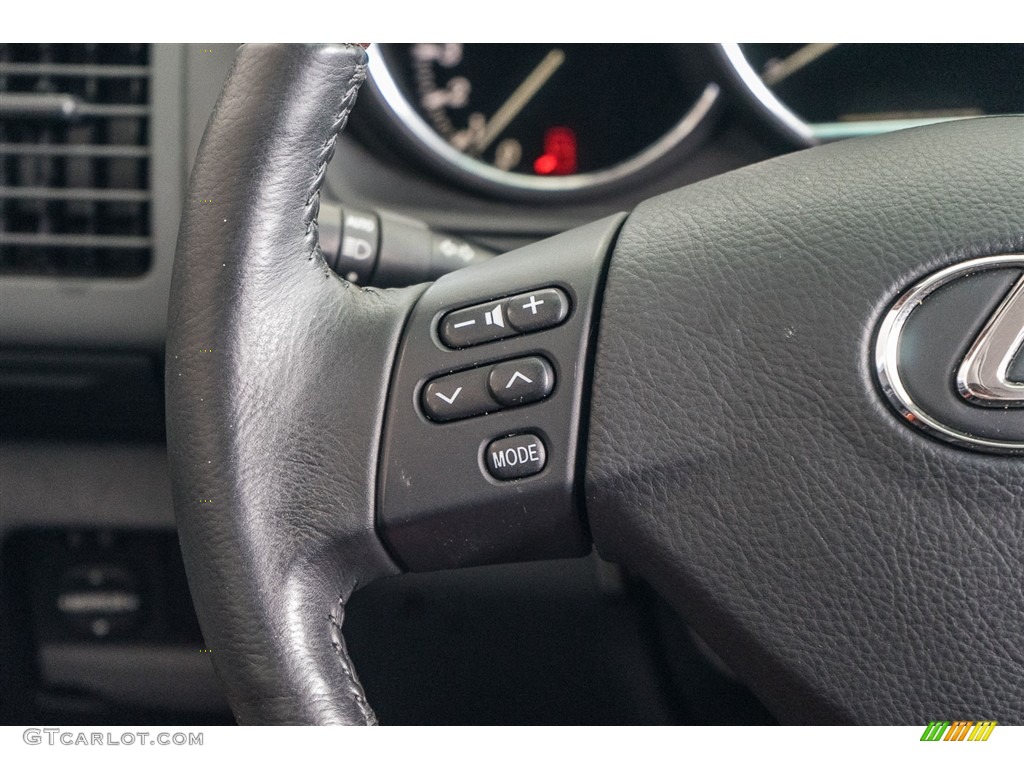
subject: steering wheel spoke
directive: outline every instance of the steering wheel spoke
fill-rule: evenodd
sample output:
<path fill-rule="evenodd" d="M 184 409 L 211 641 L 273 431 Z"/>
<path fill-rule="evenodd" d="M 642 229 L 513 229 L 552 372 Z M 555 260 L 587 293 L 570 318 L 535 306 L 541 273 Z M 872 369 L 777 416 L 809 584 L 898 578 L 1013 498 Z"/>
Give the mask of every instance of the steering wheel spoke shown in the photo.
<path fill-rule="evenodd" d="M 617 215 L 519 250 L 483 265 L 454 272 L 435 282 L 418 301 L 407 327 L 391 391 L 381 467 L 378 525 L 392 553 L 405 568 L 415 571 L 580 555 L 591 549 L 578 500 L 581 423 L 589 390 L 588 371 L 599 291 L 607 258 L 624 216 Z"/>

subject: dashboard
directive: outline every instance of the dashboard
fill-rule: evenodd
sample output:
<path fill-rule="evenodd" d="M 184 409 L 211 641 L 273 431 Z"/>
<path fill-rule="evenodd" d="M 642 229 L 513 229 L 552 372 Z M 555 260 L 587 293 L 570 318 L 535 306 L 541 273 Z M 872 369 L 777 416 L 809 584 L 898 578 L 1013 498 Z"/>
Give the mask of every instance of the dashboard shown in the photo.
<path fill-rule="evenodd" d="M 229 717 L 192 615 L 177 552 L 163 438 L 163 347 L 171 269 L 186 177 L 235 51 L 231 45 L 3 45 L 0 50 L 0 548 L 3 670 L 3 722 L 46 721 L 132 722 L 163 717 L 216 723 Z M 808 146 L 940 121 L 1024 111 L 1024 45 L 1002 45 L 509 45 L 420 43 L 371 46 L 369 76 L 327 171 L 323 210 L 358 211 L 396 232 L 425 231 L 484 252 L 498 254 L 635 205 L 659 193 Z M 526 722 L 530 701 L 551 701 L 551 711 L 528 713 L 543 722 L 605 722 L 631 708 L 641 722 L 771 722 L 771 718 L 693 637 L 688 657 L 668 653 L 688 631 L 652 593 L 615 567 L 594 558 L 402 577 L 361 592 L 353 609 L 351 646 L 385 722 Z M 444 703 L 417 696 L 434 682 L 423 670 L 445 670 L 453 688 Z M 517 658 L 542 695 L 494 659 Z M 510 692 L 479 704 L 480 680 Z M 373 646 L 370 637 L 396 637 L 395 649 Z M 512 624 L 527 627 L 525 642 L 506 633 Z M 581 645 L 570 649 L 558 641 L 577 632 Z M 335 235 L 341 252 L 348 231 L 346 222 Z M 454 657 L 478 659 L 458 668 Z"/>

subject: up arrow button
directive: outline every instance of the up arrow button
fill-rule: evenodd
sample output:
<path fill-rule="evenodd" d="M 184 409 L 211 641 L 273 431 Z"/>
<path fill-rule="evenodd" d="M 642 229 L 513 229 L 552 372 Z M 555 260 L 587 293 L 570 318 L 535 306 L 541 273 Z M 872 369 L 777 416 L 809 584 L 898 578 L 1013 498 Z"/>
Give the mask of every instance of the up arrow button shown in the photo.
<path fill-rule="evenodd" d="M 517 370 L 504 388 L 509 389 L 515 384 L 520 381 L 526 384 L 532 384 L 533 380 L 525 376 L 521 371 Z"/>
<path fill-rule="evenodd" d="M 494 366 L 488 375 L 488 387 L 493 398 L 504 406 L 522 405 L 544 399 L 552 392 L 555 379 L 551 365 L 542 357 L 529 357 L 504 362 Z"/>

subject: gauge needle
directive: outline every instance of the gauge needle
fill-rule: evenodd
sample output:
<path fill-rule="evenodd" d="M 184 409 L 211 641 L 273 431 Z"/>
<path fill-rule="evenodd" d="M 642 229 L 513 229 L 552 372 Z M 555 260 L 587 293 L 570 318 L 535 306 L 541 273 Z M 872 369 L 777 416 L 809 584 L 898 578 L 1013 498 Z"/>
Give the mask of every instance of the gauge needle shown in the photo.
<path fill-rule="evenodd" d="M 550 51 L 493 115 L 478 139 L 472 143 L 471 148 L 476 154 L 481 154 L 521 111 L 562 64 L 566 57 L 561 49 L 555 48 Z"/>
<path fill-rule="evenodd" d="M 766 85 L 773 86 L 790 76 L 838 46 L 838 43 L 811 43 L 803 46 L 782 60 L 773 60 L 763 71 L 761 77 Z"/>

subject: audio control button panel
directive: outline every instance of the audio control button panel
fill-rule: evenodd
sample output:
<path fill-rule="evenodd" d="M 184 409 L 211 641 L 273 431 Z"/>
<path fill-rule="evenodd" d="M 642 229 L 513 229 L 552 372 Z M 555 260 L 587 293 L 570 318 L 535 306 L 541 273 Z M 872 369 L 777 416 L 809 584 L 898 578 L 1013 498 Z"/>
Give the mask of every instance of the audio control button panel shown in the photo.
<path fill-rule="evenodd" d="M 618 214 L 439 278 L 422 292 L 411 312 L 400 340 L 389 388 L 378 469 L 376 527 L 392 558 L 406 571 L 421 571 L 585 555 L 591 548 L 582 505 L 581 422 L 585 416 L 600 290 L 608 257 L 625 215 Z"/>

